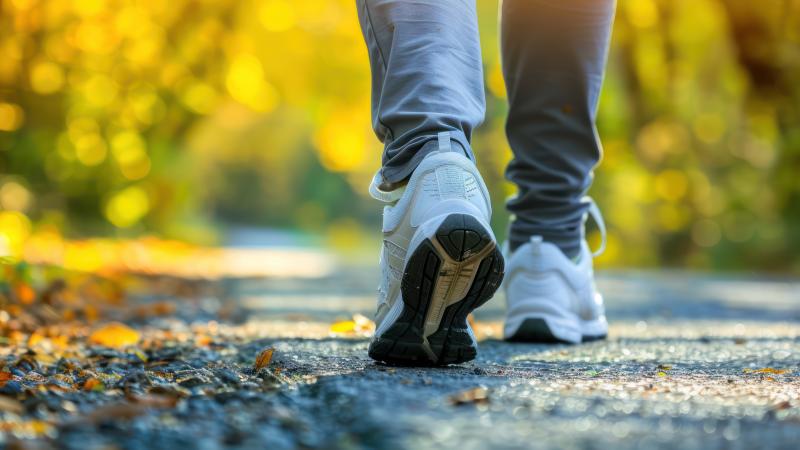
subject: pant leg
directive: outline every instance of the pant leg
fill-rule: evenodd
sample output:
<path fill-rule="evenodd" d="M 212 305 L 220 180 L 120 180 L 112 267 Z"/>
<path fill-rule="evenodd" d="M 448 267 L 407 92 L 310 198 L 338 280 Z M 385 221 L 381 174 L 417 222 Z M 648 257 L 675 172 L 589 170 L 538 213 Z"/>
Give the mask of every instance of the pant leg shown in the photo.
<path fill-rule="evenodd" d="M 372 123 L 378 138 L 385 144 L 382 173 L 385 181 L 393 184 L 408 177 L 426 154 L 437 148 L 437 133 L 448 130 L 467 156 L 474 159 L 469 143 L 472 130 L 483 121 L 485 110 L 482 67 L 476 12 L 474 0 L 357 0 L 360 23 L 368 48 L 372 73 Z"/>
<path fill-rule="evenodd" d="M 514 216 L 509 232 L 511 248 L 517 248 L 536 234 L 557 245 L 570 257 L 579 254 L 587 203 L 582 200 L 592 181 L 593 169 L 600 159 L 601 148 L 595 125 L 596 109 L 605 67 L 616 0 L 504 0 L 501 7 L 501 38 L 503 71 L 509 97 L 509 116 L 505 130 L 514 156 L 506 171 L 507 178 L 518 186 L 518 195 L 508 201 L 507 207 Z"/>

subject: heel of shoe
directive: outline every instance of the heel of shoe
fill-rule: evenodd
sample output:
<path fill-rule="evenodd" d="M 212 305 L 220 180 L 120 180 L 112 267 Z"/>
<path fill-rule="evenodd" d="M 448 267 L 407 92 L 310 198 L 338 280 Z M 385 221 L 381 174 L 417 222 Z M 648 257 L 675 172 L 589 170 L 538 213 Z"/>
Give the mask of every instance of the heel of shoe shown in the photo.
<path fill-rule="evenodd" d="M 474 359 L 477 353 L 476 345 L 467 323 L 467 315 L 492 297 L 502 281 L 504 266 L 503 258 L 490 231 L 472 215 L 455 213 L 442 218 L 414 249 L 406 264 L 401 286 L 403 310 L 396 322 L 370 344 L 369 354 L 374 359 L 396 364 L 437 365 L 460 363 Z"/>

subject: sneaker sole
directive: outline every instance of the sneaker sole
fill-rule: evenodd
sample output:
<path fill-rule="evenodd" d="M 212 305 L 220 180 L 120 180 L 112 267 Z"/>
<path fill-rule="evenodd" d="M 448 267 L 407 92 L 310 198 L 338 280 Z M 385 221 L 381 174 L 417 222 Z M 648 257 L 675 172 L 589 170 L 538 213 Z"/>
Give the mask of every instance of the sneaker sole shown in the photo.
<path fill-rule="evenodd" d="M 510 342 L 551 344 L 576 344 L 573 342 L 561 339 L 555 336 L 545 319 L 541 318 L 528 318 L 523 321 L 514 335 L 506 339 Z M 600 335 L 581 335 L 581 343 L 596 341 L 606 339 L 607 335 L 604 334 Z"/>
<path fill-rule="evenodd" d="M 466 214 L 451 214 L 445 218 L 433 234 L 416 247 L 406 265 L 401 283 L 403 309 L 397 320 L 369 345 L 369 356 L 373 359 L 396 365 L 439 365 L 456 364 L 472 360 L 477 356 L 477 346 L 470 332 L 467 320 L 468 314 L 489 300 L 501 284 L 504 268 L 503 258 L 490 232 L 473 217 Z"/>

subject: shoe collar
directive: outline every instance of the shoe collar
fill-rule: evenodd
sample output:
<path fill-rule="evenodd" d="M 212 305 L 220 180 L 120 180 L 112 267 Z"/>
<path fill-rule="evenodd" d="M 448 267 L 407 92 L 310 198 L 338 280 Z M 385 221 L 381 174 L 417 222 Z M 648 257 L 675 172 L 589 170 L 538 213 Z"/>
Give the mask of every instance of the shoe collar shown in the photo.
<path fill-rule="evenodd" d="M 544 241 L 542 236 L 536 235 L 531 237 L 529 241 L 518 248 L 511 253 L 508 241 L 504 242 L 502 252 L 506 260 L 510 261 L 522 250 L 527 252 L 527 256 L 535 259 L 539 261 L 544 253 L 550 255 L 557 254 L 564 259 L 576 265 L 581 265 L 588 259 L 599 256 L 603 253 L 606 247 L 607 239 L 607 230 L 601 213 L 596 203 L 591 197 L 585 196 L 583 199 L 589 206 L 583 220 L 584 224 L 590 216 L 595 222 L 601 234 L 601 242 L 600 247 L 596 250 L 592 251 L 585 238 L 585 228 L 583 229 L 581 237 L 581 250 L 580 259 L 576 262 L 569 258 L 554 244 Z"/>
<path fill-rule="evenodd" d="M 385 181 L 382 174 L 382 170 L 378 170 L 374 176 L 369 187 L 369 193 L 374 199 L 391 204 L 396 203 L 403 195 L 408 185 L 407 183 L 395 189 L 388 191 L 381 189 Z M 448 131 L 439 132 L 437 136 L 438 146 L 437 150 L 426 156 L 425 159 L 434 155 L 452 152 L 464 155 L 461 150 L 456 150 L 452 144 L 452 140 L 457 142 L 457 148 L 467 148 L 465 143 L 463 142 L 458 133 L 455 135 Z"/>

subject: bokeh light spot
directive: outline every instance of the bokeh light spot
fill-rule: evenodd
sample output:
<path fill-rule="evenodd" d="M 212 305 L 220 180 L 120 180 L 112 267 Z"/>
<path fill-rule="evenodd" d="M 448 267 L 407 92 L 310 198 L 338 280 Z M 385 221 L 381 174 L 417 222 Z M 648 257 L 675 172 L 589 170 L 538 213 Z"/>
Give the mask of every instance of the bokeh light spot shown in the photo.
<path fill-rule="evenodd" d="M 693 130 L 695 135 L 703 142 L 707 144 L 713 144 L 719 141 L 723 135 L 726 128 L 725 123 L 720 115 L 716 114 L 702 114 L 697 116 L 693 123 Z"/>
<path fill-rule="evenodd" d="M 217 92 L 211 86 L 206 83 L 200 82 L 190 82 L 183 88 L 182 99 L 183 103 L 192 111 L 199 114 L 209 114 L 215 109 L 217 102 Z"/>
<path fill-rule="evenodd" d="M 58 64 L 48 61 L 40 61 L 32 66 L 30 73 L 30 81 L 32 89 L 39 94 L 51 94 L 57 92 L 63 87 L 65 79 L 62 68 Z"/>
<path fill-rule="evenodd" d="M 657 194 L 662 198 L 669 201 L 677 201 L 684 197 L 688 189 L 688 181 L 685 174 L 676 170 L 668 169 L 658 174 L 655 179 L 655 189 Z"/>
<path fill-rule="evenodd" d="M 131 186 L 116 193 L 110 198 L 105 207 L 105 217 L 115 226 L 121 228 L 127 228 L 136 224 L 149 212 L 150 204 L 147 194 L 141 187 L 135 186 Z"/>
<path fill-rule="evenodd" d="M 17 211 L 0 211 L 0 256 L 18 254 L 22 245 L 31 233 L 31 222 L 25 215 Z"/>
<path fill-rule="evenodd" d="M 339 111 L 331 115 L 327 123 L 322 126 L 315 137 L 315 142 L 319 150 L 320 160 L 323 166 L 327 169 L 334 172 L 343 172 L 350 171 L 362 165 L 366 160 L 368 152 L 367 143 L 370 137 L 368 130 L 364 128 L 363 121 L 356 115 L 347 111 Z"/>
<path fill-rule="evenodd" d="M 83 164 L 87 166 L 96 166 L 100 164 L 106 159 L 107 153 L 107 146 L 104 139 L 99 134 L 93 133 L 89 133 L 79 137 L 74 143 L 75 147 L 75 154 L 78 160 Z"/>
<path fill-rule="evenodd" d="M 24 116 L 24 112 L 18 105 L 10 103 L 0 103 L 0 131 L 14 131 L 18 129 L 23 125 L 25 117 Z"/>
<path fill-rule="evenodd" d="M 255 56 L 248 54 L 239 54 L 234 59 L 229 69 L 226 79 L 226 86 L 232 97 L 240 103 L 258 112 L 269 112 L 277 106 L 278 100 L 277 92 L 264 78 L 264 72 L 260 61 Z"/>
<path fill-rule="evenodd" d="M 15 181 L 11 180 L 0 185 L 0 206 L 2 209 L 21 212 L 24 212 L 28 210 L 33 199 L 32 194 L 21 184 Z"/>
<path fill-rule="evenodd" d="M 692 240 L 698 245 L 702 247 L 711 247 L 717 244 L 721 238 L 721 228 L 715 221 L 707 219 L 702 219 L 694 223 L 691 232 Z"/>
<path fill-rule="evenodd" d="M 118 86 L 108 76 L 101 74 L 96 74 L 87 80 L 83 87 L 84 95 L 87 101 L 92 105 L 99 108 L 105 107 L 114 102 L 118 92 Z"/>
<path fill-rule="evenodd" d="M 138 133 L 131 131 L 126 131 L 116 134 L 111 141 L 112 153 L 119 166 L 120 170 L 125 178 L 132 180 L 137 180 L 145 177 L 149 172 L 151 167 L 151 163 L 146 151 L 146 143 Z"/>

